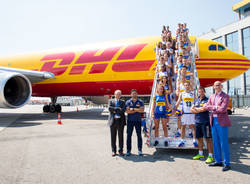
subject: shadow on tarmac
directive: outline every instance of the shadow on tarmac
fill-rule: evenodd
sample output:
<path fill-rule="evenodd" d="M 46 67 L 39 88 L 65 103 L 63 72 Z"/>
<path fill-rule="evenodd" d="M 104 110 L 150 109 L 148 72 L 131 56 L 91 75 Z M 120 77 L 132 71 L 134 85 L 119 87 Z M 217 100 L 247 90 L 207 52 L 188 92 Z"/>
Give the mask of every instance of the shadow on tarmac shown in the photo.
<path fill-rule="evenodd" d="M 20 115 L 20 113 L 9 113 L 11 114 L 4 113 L 0 113 L 0 116 L 4 116 L 5 118 L 9 116 L 20 116 L 17 120 L 16 122 L 12 123 L 13 124 L 8 127 L 17 127 L 34 126 L 42 124 L 43 123 L 28 123 L 26 122 L 32 121 L 32 122 L 36 121 L 53 120 L 57 120 L 58 118 L 58 114 L 56 113 L 25 113 Z M 102 115 L 103 109 L 88 109 L 90 110 L 86 110 L 77 112 L 74 111 L 70 112 L 62 112 L 61 115 L 61 119 L 79 119 L 84 120 L 88 119 L 95 120 L 106 120 L 108 119 L 108 115 Z M 0 122 L 1 124 L 1 120 L 0 118 Z"/>
<path fill-rule="evenodd" d="M 35 126 L 43 124 L 41 123 L 27 123 L 20 121 L 16 122 L 15 122 L 8 126 L 9 128 L 13 127 L 11 128 L 16 127 L 14 128 L 19 127 L 24 127 Z"/>
<path fill-rule="evenodd" d="M 128 156 L 121 157 L 124 159 L 128 161 L 139 162 L 152 162 L 161 161 L 174 162 L 175 160 L 175 158 L 179 158 L 192 159 L 192 158 L 195 154 L 198 151 L 196 150 L 178 149 L 167 149 L 161 148 L 163 149 L 157 148 L 153 155 L 147 154 L 143 154 L 143 156 L 139 156 L 135 154 L 131 154 L 131 156 L 127 157 Z M 154 149 L 153 147 L 152 149 Z"/>
<path fill-rule="evenodd" d="M 230 146 L 231 166 L 232 170 L 238 172 L 243 173 L 249 175 L 250 173 L 250 165 L 243 164 L 240 160 L 250 160 L 248 156 L 250 152 L 249 150 L 250 146 L 250 118 L 245 116 L 233 115 L 230 118 L 232 123 L 232 127 L 229 128 L 229 142 Z"/>
<path fill-rule="evenodd" d="M 248 151 L 250 147 L 250 118 L 246 116 L 232 115 L 234 116 L 230 116 L 230 118 L 232 123 L 232 127 L 229 128 L 229 138 L 231 162 L 231 166 L 232 170 L 238 172 L 249 175 L 250 173 L 250 165 L 243 164 L 241 160 L 249 160 L 250 158 L 248 156 L 250 152 Z M 197 155 L 197 150 L 177 149 L 156 149 L 156 150 L 153 155 L 145 154 L 144 154 L 142 158 L 137 155 L 133 154 L 129 157 L 121 157 L 124 159 L 129 161 L 138 162 L 150 162 L 163 161 L 174 162 L 176 157 L 177 158 L 192 159 L 192 158 L 196 153 Z M 205 157 L 206 159 L 207 150 L 205 153 Z"/>

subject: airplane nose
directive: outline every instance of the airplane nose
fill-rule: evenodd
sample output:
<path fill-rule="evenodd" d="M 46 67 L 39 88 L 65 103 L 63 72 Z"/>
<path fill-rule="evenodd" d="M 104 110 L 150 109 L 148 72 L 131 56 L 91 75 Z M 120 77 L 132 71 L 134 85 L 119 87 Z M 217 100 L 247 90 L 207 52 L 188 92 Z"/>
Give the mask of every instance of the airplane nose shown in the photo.
<path fill-rule="evenodd" d="M 243 55 L 236 53 L 234 54 L 236 55 L 235 59 L 236 57 L 235 62 L 236 65 L 242 67 L 240 68 L 245 68 L 246 70 L 250 69 L 250 59 Z"/>

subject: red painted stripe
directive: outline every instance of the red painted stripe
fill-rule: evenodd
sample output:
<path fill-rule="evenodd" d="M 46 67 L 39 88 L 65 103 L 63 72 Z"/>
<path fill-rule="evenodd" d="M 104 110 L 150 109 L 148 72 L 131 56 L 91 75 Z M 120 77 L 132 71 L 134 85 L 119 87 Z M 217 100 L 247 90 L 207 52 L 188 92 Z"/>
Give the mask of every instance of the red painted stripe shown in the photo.
<path fill-rule="evenodd" d="M 146 61 L 132 61 L 126 62 L 114 63 L 112 67 L 112 70 L 116 72 L 122 72 L 139 71 L 148 71 L 152 65 L 155 61 L 153 60 L 148 60 Z"/>
<path fill-rule="evenodd" d="M 248 68 L 233 68 L 219 67 L 196 67 L 196 69 L 203 70 L 213 69 L 226 70 L 248 70 Z"/>
<path fill-rule="evenodd" d="M 217 79 L 219 78 L 202 78 L 198 81 L 200 81 L 200 85 L 204 87 L 208 87 L 213 85 L 215 83 L 213 82 L 219 81 L 223 83 L 224 82 L 227 80 L 228 80 L 230 79 L 222 78 Z"/>
<path fill-rule="evenodd" d="M 118 47 L 108 48 L 103 51 L 100 55 L 96 56 L 94 55 L 99 51 L 98 49 L 94 50 L 87 50 L 83 52 L 83 53 L 78 59 L 75 63 L 77 64 L 84 63 L 88 63 L 104 61 L 110 61 L 113 57 L 121 48 L 121 46 Z"/>
<path fill-rule="evenodd" d="M 153 80 L 128 80 L 124 81 L 111 81 L 89 82 L 66 83 L 33 84 L 32 86 L 33 90 L 32 91 L 32 96 L 42 96 L 46 97 L 55 96 L 96 96 L 111 95 L 113 94 L 115 90 L 119 89 L 121 90 L 123 95 L 129 95 L 131 89 L 137 89 L 139 95 L 150 95 L 153 83 Z M 200 81 L 201 86 L 208 87 L 208 86 L 212 86 L 214 82 L 219 80 L 219 81 L 223 82 L 229 79 L 222 78 L 218 79 L 219 78 L 201 78 Z"/>
<path fill-rule="evenodd" d="M 82 74 L 86 66 L 87 65 L 83 65 L 81 66 L 73 66 L 69 74 L 69 75 Z"/>
<path fill-rule="evenodd" d="M 105 70 L 108 65 L 108 63 L 103 63 L 105 64 L 94 64 L 91 69 L 89 73 L 90 74 L 100 73 L 104 73 Z"/>
<path fill-rule="evenodd" d="M 138 54 L 147 44 L 138 44 L 134 45 L 130 45 L 126 48 L 125 49 L 117 59 L 117 60 L 121 60 L 134 59 Z"/>
<path fill-rule="evenodd" d="M 46 97 L 53 96 L 97 96 L 110 95 L 114 94 L 115 90 L 119 89 L 121 90 L 123 95 L 130 95 L 131 88 L 132 89 L 137 89 L 138 93 L 141 95 L 147 95 L 151 93 L 152 86 L 153 84 L 153 80 L 127 80 L 125 81 L 110 81 L 92 82 L 88 82 L 66 83 L 54 83 L 42 84 L 33 84 L 32 87 L 32 96 L 48 96 Z"/>
<path fill-rule="evenodd" d="M 250 66 L 250 64 L 235 63 L 234 63 L 196 63 L 196 65 L 231 65 L 244 66 Z"/>
<path fill-rule="evenodd" d="M 250 62 L 250 60 L 244 59 L 227 59 L 213 58 L 198 58 L 200 59 L 196 59 L 196 61 L 243 61 Z"/>

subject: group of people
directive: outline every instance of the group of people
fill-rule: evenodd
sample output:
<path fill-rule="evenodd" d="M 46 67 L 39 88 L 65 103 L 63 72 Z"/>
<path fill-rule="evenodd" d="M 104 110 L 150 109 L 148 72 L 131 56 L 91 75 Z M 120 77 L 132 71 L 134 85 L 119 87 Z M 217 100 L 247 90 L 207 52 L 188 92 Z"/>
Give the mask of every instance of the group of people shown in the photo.
<path fill-rule="evenodd" d="M 204 158 L 203 149 L 203 139 L 205 137 L 209 154 L 205 162 L 212 166 L 222 166 L 222 154 L 224 159 L 224 164 L 223 171 L 230 170 L 230 161 L 228 139 L 228 126 L 231 126 L 227 113 L 227 107 L 229 100 L 229 96 L 222 91 L 222 85 L 218 80 L 214 84 L 215 93 L 208 99 L 205 95 L 205 87 L 198 87 L 198 97 L 196 97 L 193 80 L 192 63 L 191 43 L 188 35 L 189 31 L 186 24 L 178 24 L 178 28 L 176 32 L 176 38 L 172 39 L 172 34 L 168 26 L 163 26 L 161 37 L 162 41 L 157 44 L 156 52 L 157 60 L 157 81 L 156 90 L 154 94 L 152 106 L 152 117 L 154 121 L 154 146 L 159 145 L 159 126 L 162 122 L 164 137 L 164 145 L 167 147 L 169 143 L 168 136 L 168 127 L 169 117 L 173 115 L 178 116 L 177 127 L 175 137 L 180 137 L 180 142 L 177 147 L 185 147 L 186 126 L 190 127 L 188 135 L 193 138 L 193 146 L 199 148 L 199 153 L 192 158 L 196 160 Z M 115 90 L 115 99 L 109 100 L 109 110 L 110 112 L 109 121 L 111 136 L 112 157 L 116 155 L 116 135 L 118 131 L 119 143 L 119 154 L 123 157 L 123 135 L 124 127 L 127 123 L 127 151 L 126 156 L 131 156 L 131 137 L 135 126 L 138 142 L 138 155 L 142 156 L 141 116 L 141 113 L 144 113 L 144 104 L 137 96 L 137 92 L 134 88 L 131 92 L 131 99 L 125 102 L 120 99 L 121 95 L 121 90 Z M 126 122 L 125 112 L 129 115 Z"/>
<path fill-rule="evenodd" d="M 138 94 L 136 89 L 132 89 L 131 92 L 131 99 L 130 99 L 125 102 L 124 101 L 120 99 L 122 94 L 121 90 L 116 90 L 114 94 L 115 98 L 110 100 L 109 99 L 108 109 L 110 113 L 108 123 L 110 127 L 111 139 L 112 156 L 116 156 L 117 154 L 116 142 L 117 134 L 118 132 L 119 144 L 119 149 L 118 151 L 120 156 L 124 156 L 123 148 L 124 146 L 124 126 L 127 125 L 127 149 L 126 156 L 130 156 L 132 147 L 131 142 L 132 135 L 134 128 L 135 128 L 137 136 L 138 146 L 138 155 L 142 157 L 142 146 L 141 125 L 142 125 L 141 118 L 141 114 L 144 113 L 144 105 L 143 101 L 138 98 Z M 127 114 L 127 119 L 125 116 L 125 111 Z"/>
<path fill-rule="evenodd" d="M 164 134 L 164 145 L 168 147 L 168 130 L 167 126 L 169 121 L 169 117 L 174 113 L 178 118 L 177 125 L 177 131 L 174 137 L 181 137 L 178 147 L 185 147 L 186 126 L 189 126 L 189 137 L 193 138 L 193 146 L 199 148 L 199 153 L 192 158 L 196 160 L 204 158 L 203 151 L 203 138 L 206 138 L 206 141 L 209 154 L 205 162 L 211 166 L 222 166 L 221 153 L 223 154 L 224 162 L 223 172 L 230 169 L 228 138 L 227 131 L 228 126 L 231 126 L 227 113 L 227 107 L 229 99 L 228 95 L 222 92 L 222 86 L 219 81 L 215 82 L 214 87 L 216 94 L 212 96 L 208 99 L 205 95 L 205 88 L 201 86 L 198 90 L 198 96 L 197 98 L 194 89 L 195 84 L 193 79 L 192 64 L 191 42 L 188 35 L 189 31 L 186 24 L 178 24 L 178 28 L 176 32 L 176 39 L 172 39 L 171 32 L 168 26 L 163 26 L 161 37 L 162 41 L 157 44 L 156 54 L 158 62 L 157 63 L 157 82 L 155 95 L 153 101 L 152 116 L 154 120 L 155 141 L 154 146 L 159 145 L 159 125 L 161 121 Z M 211 111 L 209 119 L 209 111 Z"/>
<path fill-rule="evenodd" d="M 182 148 L 185 144 L 184 140 L 185 136 L 186 125 L 188 125 L 190 129 L 189 136 L 193 138 L 193 144 L 196 148 L 198 145 L 195 138 L 195 127 L 194 114 L 191 113 L 191 108 L 194 102 L 195 94 L 193 91 L 193 74 L 191 70 L 192 57 L 191 56 L 191 47 L 192 45 L 188 35 L 189 35 L 189 30 L 186 23 L 183 24 L 179 23 L 176 33 L 176 38 L 172 40 L 172 34 L 168 26 L 163 26 L 161 36 L 162 40 L 157 45 L 156 51 L 157 63 L 157 79 L 158 83 L 156 87 L 156 91 L 155 96 L 153 100 L 153 107 L 152 116 L 154 120 L 155 137 L 155 141 L 154 146 L 157 146 L 159 143 L 159 125 L 161 121 L 164 133 L 164 142 L 165 146 L 168 146 L 168 133 L 167 124 L 169 121 L 169 116 L 171 116 L 173 111 L 178 117 L 178 126 L 177 131 L 175 137 L 181 137 L 181 141 L 178 146 Z M 175 100 L 178 103 L 174 103 Z"/>
<path fill-rule="evenodd" d="M 197 160 L 198 159 L 204 158 L 203 151 L 203 137 L 206 138 L 209 155 L 206 161 L 211 167 L 224 166 L 221 170 L 225 171 L 230 170 L 230 156 L 228 138 L 228 129 L 231 125 L 227 112 L 227 108 L 229 101 L 229 96 L 222 91 L 223 85 L 217 80 L 214 84 L 215 94 L 212 94 L 208 99 L 205 95 L 205 90 L 203 87 L 199 87 L 198 92 L 199 97 L 195 99 L 191 108 L 191 113 L 195 114 L 195 134 L 198 141 L 198 146 L 199 152 L 193 159 Z M 121 90 L 116 90 L 114 94 L 115 98 L 110 100 L 108 108 L 110 113 L 108 123 L 110 127 L 111 139 L 112 156 L 117 156 L 116 140 L 118 132 L 119 144 L 119 149 L 118 151 L 120 156 L 124 156 L 123 150 L 124 144 L 124 127 L 127 123 L 127 151 L 126 156 L 131 156 L 131 139 L 134 127 L 136 129 L 138 148 L 138 155 L 142 157 L 142 147 L 141 124 L 141 115 L 144 111 L 144 103 L 138 98 L 138 94 L 136 88 L 131 91 L 131 98 L 125 102 L 121 99 Z M 189 88 L 189 83 L 185 82 L 185 91 L 188 92 Z M 158 93 L 161 94 L 164 88 L 160 87 Z M 167 103 L 167 98 L 161 102 Z M 127 119 L 126 121 L 125 112 L 127 112 Z M 163 135 L 167 138 L 167 134 Z M 155 110 L 158 107 L 154 106 Z M 222 161 L 222 155 L 224 161 Z"/>

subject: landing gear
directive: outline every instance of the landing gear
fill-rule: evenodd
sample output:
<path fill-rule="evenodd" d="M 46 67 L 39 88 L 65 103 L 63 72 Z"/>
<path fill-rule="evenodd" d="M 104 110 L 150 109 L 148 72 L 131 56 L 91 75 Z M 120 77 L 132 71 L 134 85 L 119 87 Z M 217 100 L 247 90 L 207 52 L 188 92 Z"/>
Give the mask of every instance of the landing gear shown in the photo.
<path fill-rule="evenodd" d="M 55 105 L 54 104 L 50 104 L 49 107 L 49 112 L 51 113 L 55 113 L 56 111 Z"/>
<path fill-rule="evenodd" d="M 43 107 L 43 111 L 44 113 L 48 113 L 50 110 L 50 109 L 49 105 L 44 105 Z"/>
<path fill-rule="evenodd" d="M 53 113 L 57 112 L 55 113 L 61 113 L 61 111 L 62 109 L 60 104 L 56 104 L 57 98 L 58 97 L 51 97 L 51 104 L 47 105 L 44 105 L 43 110 L 44 113 L 50 113 L 48 112 Z"/>
<path fill-rule="evenodd" d="M 61 113 L 62 108 L 60 104 L 56 104 L 55 106 L 56 112 Z"/>

